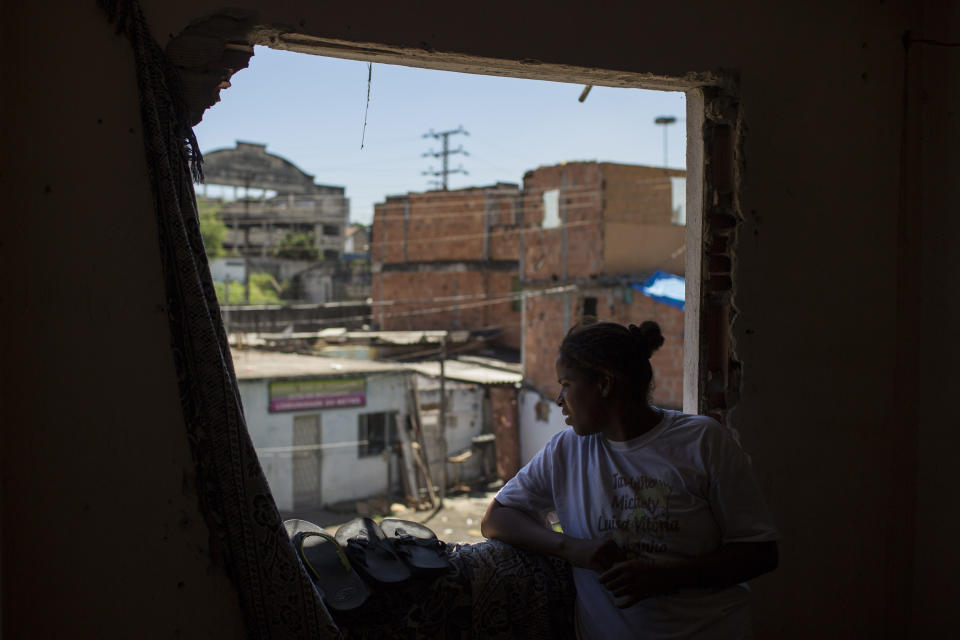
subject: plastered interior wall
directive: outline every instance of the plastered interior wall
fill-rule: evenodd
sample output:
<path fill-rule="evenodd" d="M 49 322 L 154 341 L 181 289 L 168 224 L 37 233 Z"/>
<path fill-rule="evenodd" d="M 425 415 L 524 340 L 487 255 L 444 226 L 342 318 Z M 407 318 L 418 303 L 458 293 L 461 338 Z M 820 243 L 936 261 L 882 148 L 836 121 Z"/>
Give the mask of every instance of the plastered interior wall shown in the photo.
<path fill-rule="evenodd" d="M 908 146 L 909 159 L 916 170 L 905 176 L 909 187 L 911 217 L 905 220 L 910 239 L 901 254 L 908 271 L 902 277 L 909 294 L 905 323 L 914 337 L 904 347 L 917 355 L 902 372 L 901 384 L 912 385 L 920 399 L 914 407 L 901 407 L 902 425 L 918 425 L 915 548 L 912 599 L 913 632 L 916 637 L 931 637 L 948 633 L 947 624 L 956 627 L 958 586 L 954 578 L 960 564 L 960 515 L 951 507 L 958 436 L 953 416 L 960 358 L 960 298 L 955 294 L 959 277 L 954 242 L 960 235 L 955 188 L 958 165 L 956 146 L 960 131 L 956 107 L 960 99 L 958 76 L 960 48 L 921 43 L 912 45 L 911 87 L 920 92 L 909 123 L 911 136 L 922 137 L 924 144 Z M 955 3 L 925 3 L 923 37 L 942 42 L 958 41 L 958 10 Z M 910 471 L 909 459 L 897 466 L 897 470 Z"/>
<path fill-rule="evenodd" d="M 737 318 L 732 331 L 744 374 L 740 400 L 729 420 L 740 430 L 784 536 L 778 572 L 753 582 L 757 637 L 895 637 L 944 637 L 956 631 L 960 525 L 952 474 L 958 441 L 953 408 L 960 352 L 956 262 L 951 240 L 960 236 L 955 208 L 958 49 L 915 43 L 905 63 L 903 34 L 949 42 L 960 40 L 955 4 L 929 1 L 774 3 L 751 0 L 728 2 L 574 4 L 489 2 L 482 12 L 429 0 L 412 12 L 405 5 L 234 0 L 230 5 L 254 11 L 265 24 L 294 25 L 305 34 L 356 42 L 374 42 L 518 61 L 513 68 L 532 77 L 559 64 L 665 76 L 726 70 L 736 75 L 742 119 L 738 200 L 743 216 L 734 271 Z M 130 47 L 108 24 L 93 2 L 4 3 L 2 31 L 2 185 L 8 224 L 0 248 L 0 269 L 16 276 L 4 286 L 2 484 L 2 598 L 4 635 L 239 637 L 243 630 L 235 594 L 223 568 L 211 562 L 177 398 Z M 143 5 L 158 40 L 164 44 L 191 21 L 222 6 L 212 0 L 147 0 Z M 63 544 L 63 524 L 70 524 L 70 545 Z"/>
<path fill-rule="evenodd" d="M 166 314 L 156 229 L 145 161 L 132 54 L 128 42 L 113 32 L 94 2 L 43 3 L 2 6 L 2 128 L 0 182 L 14 194 L 2 212 L 9 226 L 0 239 L 0 264 L 7 273 L 20 273 L 3 296 L 4 319 L 0 350 L 3 417 L 0 469 L 2 476 L 2 636 L 7 637 L 242 637 L 243 624 L 235 591 L 224 569 L 211 561 L 208 530 L 198 506 L 193 466 L 180 409 Z"/>

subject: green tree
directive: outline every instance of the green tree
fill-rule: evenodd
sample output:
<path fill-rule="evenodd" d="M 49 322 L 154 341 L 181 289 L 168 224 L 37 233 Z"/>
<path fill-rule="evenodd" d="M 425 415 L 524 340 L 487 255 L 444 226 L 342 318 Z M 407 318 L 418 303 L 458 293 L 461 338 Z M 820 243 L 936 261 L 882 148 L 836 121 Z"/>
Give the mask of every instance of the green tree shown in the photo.
<path fill-rule="evenodd" d="M 282 304 L 279 294 L 285 287 L 277 282 L 270 273 L 250 273 L 250 297 L 249 304 L 257 305 L 268 304 Z M 248 304 L 244 297 L 245 291 L 244 282 L 231 282 L 229 288 L 229 302 L 225 302 L 226 286 L 222 281 L 214 284 L 219 303 L 235 305 Z"/>
<path fill-rule="evenodd" d="M 319 256 L 319 251 L 315 246 L 315 234 L 311 231 L 303 232 L 287 231 L 282 241 L 272 252 L 275 257 L 281 258 L 301 260 L 317 260 Z"/>
<path fill-rule="evenodd" d="M 203 242 L 208 259 L 222 257 L 226 253 L 223 247 L 223 241 L 227 233 L 228 229 L 220 217 L 221 203 L 214 201 L 198 200 L 198 209 L 200 229 Z"/>

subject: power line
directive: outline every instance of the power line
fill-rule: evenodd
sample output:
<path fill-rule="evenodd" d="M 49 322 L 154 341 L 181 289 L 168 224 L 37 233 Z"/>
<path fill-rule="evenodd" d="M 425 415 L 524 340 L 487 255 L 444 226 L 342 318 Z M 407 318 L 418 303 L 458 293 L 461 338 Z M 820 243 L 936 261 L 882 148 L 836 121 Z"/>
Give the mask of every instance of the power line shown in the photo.
<path fill-rule="evenodd" d="M 380 247 L 401 245 L 406 244 L 431 245 L 443 242 L 456 242 L 473 239 L 480 239 L 500 235 L 524 234 L 531 233 L 541 234 L 545 232 L 566 228 L 573 228 L 601 224 L 605 221 L 598 219 L 559 224 L 546 230 L 538 227 L 498 229 L 494 229 L 488 232 L 450 235 L 444 237 L 434 238 L 413 239 L 393 241 L 372 241 L 371 245 Z"/>
<path fill-rule="evenodd" d="M 371 301 L 371 307 L 414 304 L 420 302 L 434 303 L 443 301 L 478 300 L 474 302 L 459 302 L 455 304 L 388 312 L 372 310 L 368 313 L 318 320 L 313 321 L 317 325 L 342 326 L 345 322 L 358 321 L 367 321 L 438 314 L 461 310 L 506 304 L 519 299 L 525 299 L 543 296 L 569 293 L 581 289 L 579 285 L 572 284 L 554 286 L 542 289 L 530 289 L 499 294 L 468 294 L 457 296 L 427 298 Z M 665 262 L 674 258 L 685 249 L 685 245 L 680 245 Z"/>
<path fill-rule="evenodd" d="M 460 146 L 456 149 L 450 151 L 449 144 L 449 136 L 459 134 L 470 135 L 461 125 L 457 129 L 438 132 L 431 130 L 423 135 L 424 138 L 431 137 L 442 141 L 442 151 L 438 152 L 431 150 L 421 155 L 424 157 L 432 157 L 441 158 L 442 168 L 438 171 L 434 171 L 432 167 L 427 171 L 422 172 L 422 175 L 441 176 L 440 182 L 434 181 L 432 182 L 439 185 L 443 191 L 448 191 L 448 175 L 452 173 L 461 173 L 468 176 L 468 172 L 462 168 L 462 165 L 456 169 L 450 169 L 448 160 L 449 156 L 460 153 L 466 156 L 470 155 Z"/>
<path fill-rule="evenodd" d="M 396 312 L 384 313 L 373 312 L 333 318 L 314 320 L 311 324 L 320 325 L 341 326 L 344 322 L 403 317 L 408 317 L 441 313 L 458 310 L 505 304 L 517 299 L 560 294 L 576 290 L 576 285 L 561 285 L 544 289 L 513 292 L 491 296 L 483 296 L 487 299 L 477 302 L 440 306 Z"/>

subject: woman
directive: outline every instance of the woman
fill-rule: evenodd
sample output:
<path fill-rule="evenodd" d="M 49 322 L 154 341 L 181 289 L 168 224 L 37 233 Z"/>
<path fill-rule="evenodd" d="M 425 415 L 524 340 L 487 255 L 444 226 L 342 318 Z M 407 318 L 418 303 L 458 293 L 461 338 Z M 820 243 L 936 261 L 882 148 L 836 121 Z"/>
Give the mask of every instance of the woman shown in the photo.
<path fill-rule="evenodd" d="M 777 534 L 750 469 L 749 459 L 727 429 L 711 418 L 655 408 L 648 403 L 652 377 L 650 356 L 664 341 L 657 323 L 645 321 L 641 326 L 600 323 L 575 326 L 561 343 L 556 369 L 561 391 L 556 401 L 571 428 L 558 433 L 498 494 L 488 509 L 482 524 L 483 534 L 529 551 L 559 556 L 571 563 L 577 592 L 577 634 L 583 638 L 750 638 L 747 580 L 777 567 Z M 556 532 L 542 525 L 545 511 L 556 510 L 563 533 Z"/>

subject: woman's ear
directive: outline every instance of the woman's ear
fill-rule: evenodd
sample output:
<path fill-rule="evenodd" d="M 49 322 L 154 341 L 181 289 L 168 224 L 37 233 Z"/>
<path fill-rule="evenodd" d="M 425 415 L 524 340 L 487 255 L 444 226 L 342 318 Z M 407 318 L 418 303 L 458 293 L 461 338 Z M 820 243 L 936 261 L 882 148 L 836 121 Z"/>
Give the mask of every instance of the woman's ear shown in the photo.
<path fill-rule="evenodd" d="M 601 375 L 598 379 L 598 383 L 601 397 L 605 398 L 609 396 L 612 386 L 612 380 L 609 376 Z"/>

